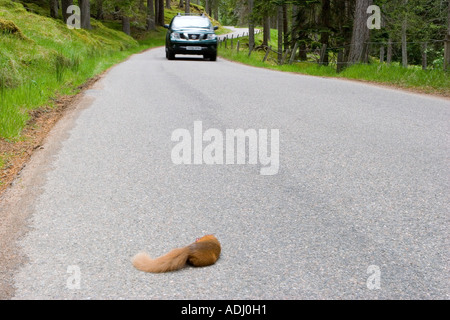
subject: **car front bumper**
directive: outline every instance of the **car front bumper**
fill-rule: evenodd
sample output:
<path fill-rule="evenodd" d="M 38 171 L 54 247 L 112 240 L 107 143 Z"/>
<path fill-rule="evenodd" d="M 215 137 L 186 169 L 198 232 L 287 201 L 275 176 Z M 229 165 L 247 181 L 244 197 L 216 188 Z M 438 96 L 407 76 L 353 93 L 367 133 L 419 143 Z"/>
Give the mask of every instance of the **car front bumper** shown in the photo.
<path fill-rule="evenodd" d="M 171 50 L 175 54 L 189 54 L 196 55 L 213 54 L 217 52 L 217 40 L 189 41 L 176 41 L 172 40 L 167 47 L 166 45 L 166 51 Z"/>

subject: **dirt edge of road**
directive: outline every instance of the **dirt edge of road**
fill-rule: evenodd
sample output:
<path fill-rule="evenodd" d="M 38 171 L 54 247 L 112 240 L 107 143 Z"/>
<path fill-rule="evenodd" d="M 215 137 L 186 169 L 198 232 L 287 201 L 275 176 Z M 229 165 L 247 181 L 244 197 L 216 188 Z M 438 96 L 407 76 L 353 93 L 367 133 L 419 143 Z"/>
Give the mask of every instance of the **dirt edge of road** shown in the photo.
<path fill-rule="evenodd" d="M 30 118 L 19 139 L 12 141 L 8 141 L 4 139 L 0 139 L 0 154 L 6 155 L 6 163 L 0 172 L 0 197 L 10 187 L 14 180 L 20 173 L 30 159 L 35 150 L 44 148 L 43 143 L 48 134 L 54 126 L 73 106 L 79 97 L 88 89 L 101 78 L 102 74 L 90 79 L 84 84 L 77 88 L 80 92 L 72 96 L 62 96 L 55 99 L 55 107 L 43 106 L 35 110 L 30 111 Z"/>

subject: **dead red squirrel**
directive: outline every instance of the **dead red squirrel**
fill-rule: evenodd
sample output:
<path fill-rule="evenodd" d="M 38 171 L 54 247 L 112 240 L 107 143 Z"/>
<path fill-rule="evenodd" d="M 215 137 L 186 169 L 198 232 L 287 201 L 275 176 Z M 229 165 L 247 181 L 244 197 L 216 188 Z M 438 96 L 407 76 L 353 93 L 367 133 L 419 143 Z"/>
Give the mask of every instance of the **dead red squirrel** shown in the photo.
<path fill-rule="evenodd" d="M 132 260 L 134 267 L 142 271 L 156 273 L 167 272 L 182 269 L 187 263 L 196 267 L 201 267 L 214 264 L 218 259 L 221 251 L 221 247 L 219 242 L 214 235 L 206 235 L 201 238 L 199 238 L 193 243 L 183 248 L 174 249 L 168 253 L 156 259 L 152 259 L 144 252 L 137 254 Z"/>

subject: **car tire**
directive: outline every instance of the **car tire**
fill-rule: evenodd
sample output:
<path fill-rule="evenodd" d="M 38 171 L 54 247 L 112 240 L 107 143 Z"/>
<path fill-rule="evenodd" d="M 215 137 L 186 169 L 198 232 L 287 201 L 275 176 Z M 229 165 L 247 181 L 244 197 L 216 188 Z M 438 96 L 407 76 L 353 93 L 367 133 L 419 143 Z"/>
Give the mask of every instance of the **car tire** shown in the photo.
<path fill-rule="evenodd" d="M 169 49 L 166 53 L 166 58 L 169 60 L 174 60 L 175 58 L 175 54 Z"/>
<path fill-rule="evenodd" d="M 216 61 L 217 57 L 217 56 L 216 52 L 215 54 L 209 54 L 205 55 L 207 54 L 203 55 L 204 60 L 205 59 L 209 59 L 211 61 Z"/>

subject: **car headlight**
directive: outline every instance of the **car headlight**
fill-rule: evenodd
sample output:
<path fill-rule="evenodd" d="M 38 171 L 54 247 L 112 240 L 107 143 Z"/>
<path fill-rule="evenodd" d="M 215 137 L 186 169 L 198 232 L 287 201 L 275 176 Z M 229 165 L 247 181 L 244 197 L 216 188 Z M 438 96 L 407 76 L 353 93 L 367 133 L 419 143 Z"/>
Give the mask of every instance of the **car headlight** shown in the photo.
<path fill-rule="evenodd" d="M 180 37 L 180 33 L 174 32 L 172 33 L 171 34 L 171 40 L 178 40 L 182 39 Z"/>
<path fill-rule="evenodd" d="M 215 40 L 217 38 L 216 34 L 207 34 L 207 40 Z"/>

